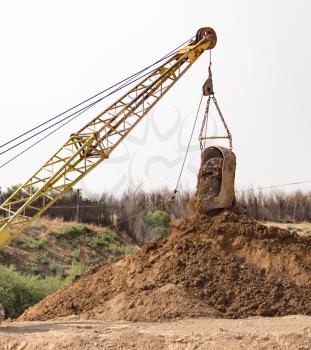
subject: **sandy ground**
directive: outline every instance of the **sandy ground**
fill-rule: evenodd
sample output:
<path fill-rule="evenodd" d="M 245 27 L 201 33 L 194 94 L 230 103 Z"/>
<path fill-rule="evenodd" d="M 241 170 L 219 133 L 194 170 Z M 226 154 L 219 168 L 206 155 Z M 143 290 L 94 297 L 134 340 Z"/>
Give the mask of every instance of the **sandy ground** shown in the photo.
<path fill-rule="evenodd" d="M 263 224 L 269 227 L 274 226 L 287 230 L 291 232 L 294 232 L 300 235 L 301 236 L 306 237 L 311 236 L 311 224 L 310 222 L 290 223 L 267 222 L 260 222 Z"/>
<path fill-rule="evenodd" d="M 10 350 L 73 349 L 77 350 L 100 349 L 139 349 L 143 350 L 154 349 L 184 350 L 203 349 L 226 349 L 230 350 L 251 349 L 298 349 L 303 350 L 311 349 L 311 316 L 292 316 L 268 318 L 257 317 L 236 320 L 203 318 L 182 320 L 168 323 L 144 323 L 68 320 L 63 320 L 48 322 L 23 322 L 3 323 L 0 329 L 0 350 Z"/>

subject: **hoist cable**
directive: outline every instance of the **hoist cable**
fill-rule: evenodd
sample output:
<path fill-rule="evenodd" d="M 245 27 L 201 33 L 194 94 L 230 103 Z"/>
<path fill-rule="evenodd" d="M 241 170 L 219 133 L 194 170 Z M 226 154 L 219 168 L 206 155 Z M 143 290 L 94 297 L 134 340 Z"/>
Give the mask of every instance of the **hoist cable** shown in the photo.
<path fill-rule="evenodd" d="M 27 131 L 8 141 L 1 145 L 0 144 L 0 149 L 15 141 L 21 138 L 34 131 L 56 119 L 60 117 L 91 100 L 110 90 L 115 87 L 119 86 L 120 84 L 128 82 L 131 79 L 136 77 L 140 74 L 144 72 L 165 59 L 175 54 L 180 47 L 191 41 L 195 37 L 191 37 L 191 38 L 187 40 L 181 44 L 173 50 L 172 50 L 167 54 L 152 64 L 126 78 L 94 95 L 81 102 L 61 113 L 32 128 Z M 71 117 L 73 115 L 70 115 L 62 119 L 62 121 L 66 119 Z M 56 123 L 51 126 L 50 127 L 56 126 Z M 47 128 L 43 131 L 45 131 L 49 128 Z M 80 110 L 76 112 L 78 113 L 80 111 Z M 36 136 L 39 134 L 38 132 Z"/>
<path fill-rule="evenodd" d="M 4 151 L 0 152 L 0 156 L 15 148 L 24 143 L 37 136 L 55 126 L 75 115 L 78 113 L 80 115 L 85 111 L 92 107 L 103 100 L 105 98 L 122 89 L 151 73 L 153 71 L 149 71 L 143 75 L 141 75 L 135 79 L 134 80 L 130 80 L 126 83 L 118 87 L 118 88 L 107 94 L 101 98 L 82 108 L 69 115 L 62 119 L 45 128 L 34 134 L 25 139 L 10 147 Z M 76 118 L 72 118 L 74 119 L 70 119 L 70 122 L 71 121 Z"/>
<path fill-rule="evenodd" d="M 189 141 L 187 146 L 185 155 L 183 161 L 180 171 L 177 181 L 172 197 L 172 199 L 174 199 L 177 192 L 177 190 L 184 168 L 187 156 L 188 155 L 190 146 L 193 136 L 197 121 L 203 98 L 203 94 L 202 93 L 201 98 L 199 104 L 194 122 L 190 136 Z"/>
<path fill-rule="evenodd" d="M 0 165 L 0 168 L 2 168 L 10 163 L 35 146 L 60 129 L 79 116 L 84 112 L 99 102 L 104 98 L 114 93 L 144 77 L 157 70 L 159 68 L 158 67 L 154 69 L 154 70 L 146 72 L 145 74 L 139 76 L 135 79 L 131 78 L 133 80 L 126 83 L 125 83 L 113 91 L 106 95 L 102 98 L 97 100 L 77 111 L 71 114 L 69 117 L 73 117 L 68 121 L 67 121 L 57 128 L 52 131 L 51 132 L 32 144 L 25 149 L 14 156 L 7 161 Z M 163 59 L 169 58 L 167 57 L 173 54 L 172 53 L 168 53 Z M 192 38 L 187 41 L 187 42 L 191 40 L 192 40 Z M 57 122 L 53 125 L 58 124 Z M 181 45 L 180 46 L 184 45 L 184 43 Z M 152 65 L 148 67 L 150 68 Z"/>
<path fill-rule="evenodd" d="M 13 161 L 32 148 L 50 136 L 75 119 L 87 110 L 94 106 L 96 104 L 102 100 L 100 99 L 96 101 L 95 101 L 91 104 L 72 114 L 69 116 L 73 116 L 72 118 L 68 120 L 64 123 L 37 141 L 32 144 L 22 151 L 18 153 L 7 161 L 1 164 L 0 165 L 0 169 L 2 168 Z M 120 87 L 112 92 L 111 93 L 111 94 L 121 89 L 146 76 L 152 72 L 153 71 L 148 71 L 148 72 L 132 81 Z"/>
<path fill-rule="evenodd" d="M 0 169 L 4 167 L 16 159 L 29 150 L 47 138 L 66 125 L 83 113 L 83 112 L 88 109 L 84 109 L 84 110 L 65 122 L 66 123 L 64 123 L 40 139 L 29 146 L 25 149 L 14 156 L 2 164 L 0 165 Z M 90 108 L 93 106 L 91 105 L 87 107 Z"/>

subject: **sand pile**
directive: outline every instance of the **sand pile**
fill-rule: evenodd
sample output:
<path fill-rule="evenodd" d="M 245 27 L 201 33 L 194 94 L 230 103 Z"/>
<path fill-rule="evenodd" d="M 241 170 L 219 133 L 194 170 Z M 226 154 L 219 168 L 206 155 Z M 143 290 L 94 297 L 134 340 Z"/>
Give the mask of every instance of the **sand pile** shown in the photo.
<path fill-rule="evenodd" d="M 20 320 L 44 320 L 73 315 L 78 315 L 85 319 L 148 321 L 156 321 L 180 318 L 206 316 L 232 318 L 241 318 L 258 315 L 267 316 L 278 316 L 292 314 L 311 314 L 311 239 L 303 238 L 278 228 L 269 228 L 246 219 L 230 211 L 225 211 L 212 217 L 198 216 L 178 222 L 168 237 L 152 241 L 134 254 L 130 255 L 115 263 L 102 265 L 79 277 L 70 286 L 59 291 L 28 310 L 21 316 Z"/>

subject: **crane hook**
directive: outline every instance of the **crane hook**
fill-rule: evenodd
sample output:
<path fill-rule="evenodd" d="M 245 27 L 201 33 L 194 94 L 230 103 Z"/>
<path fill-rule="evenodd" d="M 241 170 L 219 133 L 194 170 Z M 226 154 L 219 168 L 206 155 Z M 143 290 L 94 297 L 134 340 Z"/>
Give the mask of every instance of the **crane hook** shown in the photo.
<path fill-rule="evenodd" d="M 203 87 L 203 95 L 206 96 L 210 96 L 214 95 L 213 85 L 212 74 L 211 68 L 211 64 L 210 63 L 208 70 L 209 73 L 208 78 L 204 84 Z"/>

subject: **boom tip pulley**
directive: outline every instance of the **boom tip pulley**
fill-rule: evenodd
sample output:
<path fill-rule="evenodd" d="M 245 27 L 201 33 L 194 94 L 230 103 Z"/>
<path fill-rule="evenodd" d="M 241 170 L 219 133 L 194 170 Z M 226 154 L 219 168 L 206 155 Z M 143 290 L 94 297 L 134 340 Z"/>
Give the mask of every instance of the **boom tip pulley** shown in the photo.
<path fill-rule="evenodd" d="M 211 41 L 212 45 L 208 48 L 210 49 L 214 48 L 216 46 L 217 40 L 217 36 L 215 31 L 210 27 L 203 27 L 198 30 L 196 34 L 196 41 L 197 43 L 201 41 L 202 39 L 206 38 L 207 41 Z"/>

